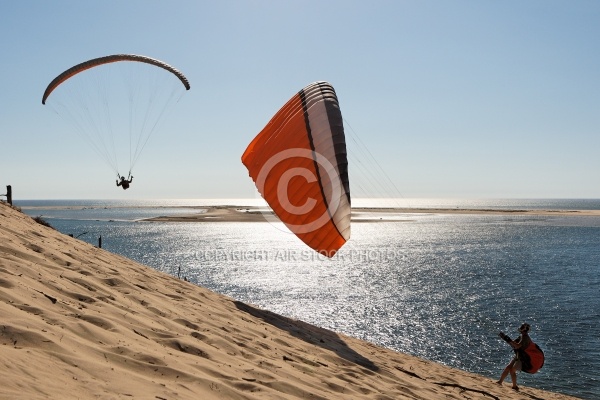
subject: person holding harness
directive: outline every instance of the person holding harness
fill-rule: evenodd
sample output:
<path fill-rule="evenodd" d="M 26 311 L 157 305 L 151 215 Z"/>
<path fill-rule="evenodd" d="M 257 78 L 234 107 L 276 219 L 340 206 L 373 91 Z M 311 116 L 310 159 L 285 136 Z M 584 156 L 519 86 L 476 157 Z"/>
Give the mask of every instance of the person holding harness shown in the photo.
<path fill-rule="evenodd" d="M 520 336 L 515 340 L 513 340 L 502 332 L 499 333 L 499 337 L 506 341 L 515 351 L 515 355 L 503 371 L 499 379 L 496 383 L 501 385 L 506 377 L 510 374 L 512 382 L 512 389 L 518 391 L 516 372 L 521 371 L 532 374 L 536 372 L 543 366 L 544 360 L 544 355 L 541 349 L 529 338 L 530 325 L 524 322 L 518 329 Z"/>

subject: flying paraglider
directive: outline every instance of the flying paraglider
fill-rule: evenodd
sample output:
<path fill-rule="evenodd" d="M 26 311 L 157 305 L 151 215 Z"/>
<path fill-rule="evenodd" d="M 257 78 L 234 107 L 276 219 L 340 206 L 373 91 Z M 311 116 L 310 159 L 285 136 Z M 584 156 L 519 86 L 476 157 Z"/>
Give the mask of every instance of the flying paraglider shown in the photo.
<path fill-rule="evenodd" d="M 293 233 L 314 250 L 330 258 L 350 239 L 350 224 L 351 204 L 348 173 L 348 165 L 342 115 L 334 88 L 327 82 L 315 82 L 302 89 L 283 106 L 249 145 L 243 154 L 242 160 L 261 195 L 279 218 Z"/>
<path fill-rule="evenodd" d="M 51 81 L 44 92 L 41 104 L 47 104 L 58 114 L 73 125 L 75 129 L 96 151 L 120 179 L 119 164 L 126 158 L 125 153 L 129 151 L 129 176 L 140 155 L 168 109 L 173 103 L 178 101 L 184 92 L 190 89 L 189 81 L 179 70 L 159 60 L 141 55 L 125 54 L 116 54 L 89 60 L 76 65 L 64 71 Z"/>

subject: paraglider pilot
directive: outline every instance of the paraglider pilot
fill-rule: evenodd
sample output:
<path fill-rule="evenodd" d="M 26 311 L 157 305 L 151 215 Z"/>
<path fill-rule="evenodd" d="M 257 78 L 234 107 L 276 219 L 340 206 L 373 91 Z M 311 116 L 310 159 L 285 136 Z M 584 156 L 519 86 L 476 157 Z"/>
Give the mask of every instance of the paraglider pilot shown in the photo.
<path fill-rule="evenodd" d="M 500 332 L 499 336 L 513 347 L 515 351 L 515 356 L 506 367 L 502 373 L 500 378 L 496 383 L 501 385 L 505 378 L 510 374 L 512 382 L 512 389 L 518 391 L 516 372 L 521 371 L 523 367 L 519 349 L 525 349 L 531 344 L 531 340 L 528 334 L 530 329 L 529 324 L 523 323 L 518 330 L 520 334 L 519 338 L 514 341 L 504 333 Z"/>
<path fill-rule="evenodd" d="M 133 179 L 133 176 L 129 175 L 128 179 L 125 178 L 125 177 L 118 175 L 120 177 L 120 181 L 118 180 L 116 181 L 116 185 L 119 186 L 121 186 L 123 189 L 124 190 L 128 189 Z"/>

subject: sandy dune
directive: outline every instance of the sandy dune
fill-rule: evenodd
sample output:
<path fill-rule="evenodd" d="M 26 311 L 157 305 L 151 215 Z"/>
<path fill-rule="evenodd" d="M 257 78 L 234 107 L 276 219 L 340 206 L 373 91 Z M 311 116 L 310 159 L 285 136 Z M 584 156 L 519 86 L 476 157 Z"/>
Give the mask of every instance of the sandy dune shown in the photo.
<path fill-rule="evenodd" d="M 9 399 L 389 399 L 566 399 L 570 397 L 525 387 L 518 393 L 511 390 L 508 382 L 500 388 L 493 380 L 402 354 L 244 304 L 97 248 L 37 223 L 22 213 L 2 203 L 0 211 L 0 399 Z"/>

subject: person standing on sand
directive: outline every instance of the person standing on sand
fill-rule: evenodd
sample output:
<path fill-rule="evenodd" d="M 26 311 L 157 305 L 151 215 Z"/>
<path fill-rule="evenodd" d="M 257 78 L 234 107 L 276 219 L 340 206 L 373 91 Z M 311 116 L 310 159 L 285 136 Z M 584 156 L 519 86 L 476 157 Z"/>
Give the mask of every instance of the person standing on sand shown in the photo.
<path fill-rule="evenodd" d="M 512 382 L 512 389 L 518 391 L 516 372 L 521 371 L 523 366 L 520 358 L 521 350 L 525 350 L 532 342 L 529 336 L 530 325 L 524 322 L 518 329 L 520 336 L 514 341 L 502 332 L 499 333 L 499 337 L 508 342 L 515 351 L 515 355 L 508 365 L 507 365 L 502 373 L 500 379 L 495 383 L 501 385 L 506 377 L 510 374 Z"/>

